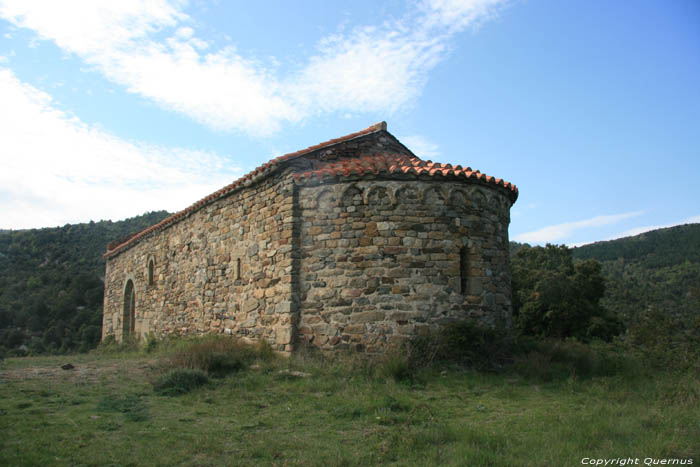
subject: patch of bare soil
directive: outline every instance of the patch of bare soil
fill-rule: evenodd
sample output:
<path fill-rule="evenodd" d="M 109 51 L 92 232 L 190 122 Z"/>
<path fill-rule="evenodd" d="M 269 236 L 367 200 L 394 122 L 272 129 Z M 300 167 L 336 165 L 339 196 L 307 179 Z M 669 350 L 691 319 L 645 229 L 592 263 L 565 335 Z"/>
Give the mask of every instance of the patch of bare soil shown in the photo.
<path fill-rule="evenodd" d="M 87 363 L 72 363 L 68 360 L 52 366 L 35 366 L 23 368 L 0 369 L 0 380 L 56 379 L 63 380 L 88 381 L 93 382 L 105 377 L 111 377 L 123 374 L 145 373 L 157 367 L 157 360 L 142 360 L 106 361 Z"/>

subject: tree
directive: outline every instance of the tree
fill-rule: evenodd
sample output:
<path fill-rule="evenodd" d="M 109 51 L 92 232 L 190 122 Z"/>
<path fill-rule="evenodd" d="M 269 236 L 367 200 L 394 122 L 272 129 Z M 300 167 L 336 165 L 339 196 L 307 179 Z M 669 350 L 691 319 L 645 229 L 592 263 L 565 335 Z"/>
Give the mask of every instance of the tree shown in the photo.
<path fill-rule="evenodd" d="M 584 340 L 596 337 L 609 340 L 624 330 L 620 321 L 599 303 L 605 291 L 605 286 L 600 263 L 594 260 L 581 261 L 574 264 L 570 249 L 564 245 L 558 246 L 549 244 L 545 247 L 533 247 L 525 246 L 519 249 L 512 258 L 513 300 L 515 320 L 522 333 L 529 335 L 560 338 L 575 337 Z"/>

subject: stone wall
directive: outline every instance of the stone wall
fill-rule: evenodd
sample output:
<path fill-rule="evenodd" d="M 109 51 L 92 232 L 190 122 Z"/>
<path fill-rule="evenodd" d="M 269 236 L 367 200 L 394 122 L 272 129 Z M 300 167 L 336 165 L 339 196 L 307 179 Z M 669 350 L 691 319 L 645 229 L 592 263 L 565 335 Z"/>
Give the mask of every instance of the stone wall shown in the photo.
<path fill-rule="evenodd" d="M 351 348 L 372 353 L 400 343 L 411 336 L 427 333 L 430 328 L 451 320 L 470 319 L 489 325 L 509 325 L 511 320 L 510 281 L 508 250 L 508 230 L 510 202 L 505 191 L 487 186 L 458 182 L 408 180 L 365 180 L 305 187 L 299 192 L 301 221 L 300 302 L 301 315 L 298 330 L 300 337 L 314 346 L 324 349 Z"/>
<path fill-rule="evenodd" d="M 191 213 L 189 217 L 147 237 L 107 260 L 103 325 L 103 336 L 114 335 L 118 341 L 122 339 L 124 292 L 128 279 L 133 281 L 136 294 L 136 312 L 135 335 L 151 333 L 161 336 L 169 334 L 225 333 L 252 339 L 266 338 L 278 350 L 291 351 L 293 306 L 290 300 L 291 292 L 293 183 L 288 175 L 282 174 L 262 180 L 259 184 L 241 190 Z M 154 262 L 153 285 L 148 285 L 148 263 L 151 258 Z"/>

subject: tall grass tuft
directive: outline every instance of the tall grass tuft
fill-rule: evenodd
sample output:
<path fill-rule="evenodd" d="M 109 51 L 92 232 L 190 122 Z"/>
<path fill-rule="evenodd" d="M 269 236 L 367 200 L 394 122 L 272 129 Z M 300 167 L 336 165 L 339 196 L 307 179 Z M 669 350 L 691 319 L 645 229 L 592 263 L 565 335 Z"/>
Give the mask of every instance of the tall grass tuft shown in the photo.
<path fill-rule="evenodd" d="M 244 369 L 256 361 L 268 361 L 276 356 L 268 343 L 261 341 L 256 347 L 225 336 L 205 336 L 200 338 L 185 341 L 180 348 L 174 351 L 168 358 L 168 366 L 175 368 L 199 370 L 215 377 L 221 377 Z"/>
<path fill-rule="evenodd" d="M 126 336 L 122 342 L 118 342 L 113 335 L 109 335 L 94 349 L 90 352 L 100 355 L 129 354 L 140 352 L 142 345 L 142 343 L 138 336 Z"/>

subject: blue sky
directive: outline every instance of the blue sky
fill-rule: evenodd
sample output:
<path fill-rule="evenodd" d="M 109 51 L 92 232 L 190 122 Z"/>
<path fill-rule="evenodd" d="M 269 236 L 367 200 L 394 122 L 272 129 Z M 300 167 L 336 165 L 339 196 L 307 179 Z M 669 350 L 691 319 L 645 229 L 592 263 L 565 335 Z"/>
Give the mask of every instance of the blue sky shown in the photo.
<path fill-rule="evenodd" d="M 0 229 L 34 228 L 105 219 L 117 220 L 157 209 L 180 210 L 270 159 L 386 120 L 390 131 L 422 158 L 464 165 L 517 184 L 521 194 L 511 212 L 510 238 L 521 242 L 578 244 L 619 237 L 658 227 L 700 221 L 700 2 L 693 0 L 646 1 L 570 0 L 421 0 L 373 2 L 283 1 L 242 2 L 157 0 L 63 1 L 0 0 Z"/>

